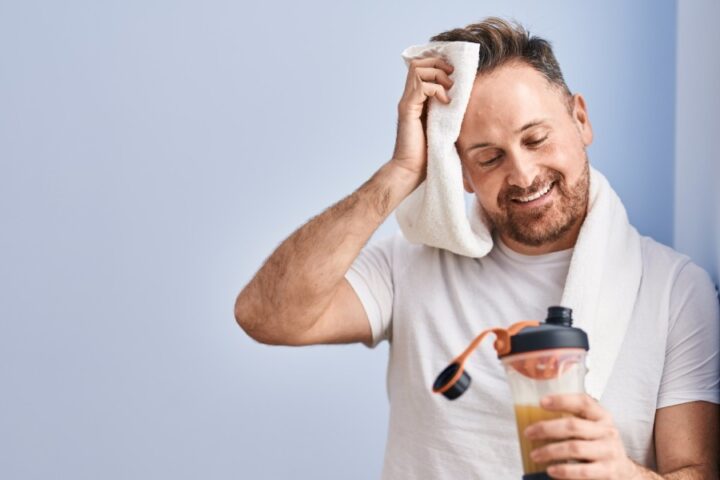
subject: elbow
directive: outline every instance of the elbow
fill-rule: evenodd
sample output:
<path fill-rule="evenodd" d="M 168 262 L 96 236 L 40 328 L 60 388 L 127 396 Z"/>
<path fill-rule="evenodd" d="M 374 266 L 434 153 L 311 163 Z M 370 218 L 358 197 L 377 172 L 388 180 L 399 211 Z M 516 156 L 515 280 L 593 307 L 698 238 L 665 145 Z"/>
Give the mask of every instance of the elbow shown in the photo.
<path fill-rule="evenodd" d="M 236 308 L 235 314 L 235 318 L 236 322 L 240 328 L 244 331 L 247 336 L 259 343 L 265 344 L 269 342 L 265 339 L 262 335 L 254 326 L 255 326 L 259 323 L 260 319 L 256 317 L 247 315 L 246 313 L 240 312 Z"/>
<path fill-rule="evenodd" d="M 243 302 L 240 295 L 235 302 L 234 311 L 235 320 L 239 327 L 252 339 L 259 343 L 269 345 L 283 345 L 278 340 L 268 335 L 260 327 L 265 324 L 263 316 L 258 312 Z"/>
<path fill-rule="evenodd" d="M 258 325 L 258 315 L 253 312 L 242 300 L 242 292 L 237 298 L 234 307 L 234 314 L 235 320 L 239 327 L 251 338 L 257 341 L 255 330 L 254 326 Z"/>
<path fill-rule="evenodd" d="M 245 309 L 241 302 L 241 296 L 238 296 L 235 302 L 234 309 L 234 316 L 236 321 L 239 326 L 245 330 L 244 324 L 246 323 L 245 313 Z"/>
<path fill-rule="evenodd" d="M 242 296 L 242 292 L 236 299 L 234 306 L 234 316 L 237 324 L 245 331 L 244 323 L 245 324 L 247 320 L 245 317 L 246 309 L 243 304 L 241 300 Z"/>

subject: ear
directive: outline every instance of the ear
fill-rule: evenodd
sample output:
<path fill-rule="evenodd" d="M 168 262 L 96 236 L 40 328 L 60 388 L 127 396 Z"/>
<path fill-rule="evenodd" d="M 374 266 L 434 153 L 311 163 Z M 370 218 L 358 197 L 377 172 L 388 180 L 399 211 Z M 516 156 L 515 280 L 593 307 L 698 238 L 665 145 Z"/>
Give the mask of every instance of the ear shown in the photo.
<path fill-rule="evenodd" d="M 586 104 L 584 98 L 581 94 L 574 94 L 572 100 L 573 110 L 572 119 L 576 126 L 583 142 L 585 146 L 589 146 L 593 140 L 593 133 L 592 128 L 587 111 Z"/>

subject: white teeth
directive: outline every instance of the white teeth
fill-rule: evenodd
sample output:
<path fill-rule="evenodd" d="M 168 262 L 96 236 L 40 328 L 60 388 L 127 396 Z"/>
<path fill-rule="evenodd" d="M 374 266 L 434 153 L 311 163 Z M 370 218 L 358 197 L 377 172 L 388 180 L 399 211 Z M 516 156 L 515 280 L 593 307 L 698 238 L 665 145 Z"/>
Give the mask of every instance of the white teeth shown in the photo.
<path fill-rule="evenodd" d="M 551 181 L 546 187 L 539 191 L 534 194 L 527 197 L 518 198 L 514 199 L 522 203 L 526 203 L 537 199 L 541 197 L 547 193 L 551 188 L 553 184 Z"/>

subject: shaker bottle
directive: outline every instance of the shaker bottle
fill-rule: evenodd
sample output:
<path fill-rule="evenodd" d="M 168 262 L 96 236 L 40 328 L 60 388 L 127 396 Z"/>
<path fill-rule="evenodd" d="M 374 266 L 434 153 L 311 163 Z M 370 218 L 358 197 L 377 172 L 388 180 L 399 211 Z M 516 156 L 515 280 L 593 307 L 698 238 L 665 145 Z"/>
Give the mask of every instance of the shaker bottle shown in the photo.
<path fill-rule="evenodd" d="M 496 337 L 494 346 L 505 369 L 513 398 L 524 473 L 523 480 L 542 480 L 551 478 L 544 472 L 550 463 L 536 463 L 531 460 L 529 452 L 555 440 L 529 440 L 523 434 L 526 427 L 535 422 L 572 415 L 567 413 L 544 410 L 540 406 L 540 401 L 545 395 L 584 393 L 584 380 L 586 372 L 585 356 L 589 348 L 587 335 L 583 330 L 572 327 L 572 309 L 555 305 L 548 309 L 548 316 L 545 322 L 531 321 L 518 322 L 506 329 L 492 328 L 481 332 L 465 351 L 450 364 L 437 378 L 433 386 L 433 392 L 442 394 L 450 400 L 456 399 L 469 387 L 471 378 L 464 370 L 464 363 L 487 334 L 494 333 Z"/>

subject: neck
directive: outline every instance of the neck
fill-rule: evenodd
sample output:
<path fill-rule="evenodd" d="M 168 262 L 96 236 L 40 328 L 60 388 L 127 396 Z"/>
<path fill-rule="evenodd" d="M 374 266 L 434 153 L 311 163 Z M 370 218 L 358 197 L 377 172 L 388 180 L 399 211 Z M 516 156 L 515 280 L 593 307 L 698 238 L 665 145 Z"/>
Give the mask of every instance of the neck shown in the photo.
<path fill-rule="evenodd" d="M 515 252 L 525 255 L 540 255 L 568 249 L 574 247 L 576 243 L 583 222 L 582 219 L 574 225 L 563 235 L 558 239 L 552 242 L 545 243 L 537 246 L 533 246 L 521 243 L 508 237 L 504 233 L 499 233 L 500 238 L 505 245 Z"/>

